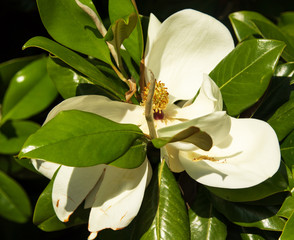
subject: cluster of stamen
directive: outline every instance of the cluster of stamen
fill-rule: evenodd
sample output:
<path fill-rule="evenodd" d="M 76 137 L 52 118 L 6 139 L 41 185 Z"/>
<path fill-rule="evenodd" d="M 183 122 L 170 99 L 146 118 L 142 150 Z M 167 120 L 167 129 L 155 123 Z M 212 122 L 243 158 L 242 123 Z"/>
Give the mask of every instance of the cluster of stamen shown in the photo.
<path fill-rule="evenodd" d="M 152 108 L 154 116 L 154 119 L 163 119 L 164 115 L 163 116 L 163 111 L 166 107 L 169 101 L 167 89 L 165 86 L 165 84 L 160 81 L 157 81 L 156 80 L 154 93 L 152 101 Z M 147 99 L 147 98 L 149 91 L 150 83 L 148 83 L 148 84 L 144 89 L 142 99 L 142 103 L 141 105 L 145 106 Z"/>

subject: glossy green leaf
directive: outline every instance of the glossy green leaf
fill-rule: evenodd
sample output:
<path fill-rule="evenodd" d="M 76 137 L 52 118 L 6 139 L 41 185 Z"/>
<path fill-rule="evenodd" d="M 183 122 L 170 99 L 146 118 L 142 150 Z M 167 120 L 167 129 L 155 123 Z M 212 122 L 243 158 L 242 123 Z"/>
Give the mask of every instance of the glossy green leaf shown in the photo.
<path fill-rule="evenodd" d="M 52 192 L 53 184 L 55 176 L 54 176 L 42 193 L 39 197 L 35 207 L 33 218 L 33 223 L 38 226 L 41 230 L 49 232 L 59 230 L 78 225 L 87 223 L 88 219 L 88 215 L 89 211 L 82 208 L 78 208 L 73 214 L 70 218 L 69 222 L 65 223 L 60 221 L 57 217 L 54 211 L 52 203 Z"/>
<path fill-rule="evenodd" d="M 294 131 L 292 131 L 283 142 L 281 145 L 281 151 L 282 157 L 286 165 L 291 169 L 294 164 Z"/>
<path fill-rule="evenodd" d="M 268 123 L 272 126 L 276 133 L 280 141 L 286 137 L 294 128 L 294 99 L 290 97 L 290 100 L 281 106 L 275 113 L 268 121 Z"/>
<path fill-rule="evenodd" d="M 294 211 L 294 196 L 290 195 L 292 196 L 288 196 L 283 203 L 277 214 L 278 216 L 283 217 L 289 219 Z"/>
<path fill-rule="evenodd" d="M 190 239 L 189 221 L 186 207 L 177 183 L 173 175 L 170 171 L 164 160 L 159 166 L 153 174 L 151 182 L 146 191 L 140 211 L 136 219 L 134 233 L 130 239 L 153 240 L 186 240 Z"/>
<path fill-rule="evenodd" d="M 291 63 L 285 63 L 278 66 L 275 72 L 275 76 L 280 77 L 286 77 L 293 78 L 294 76 L 294 62 L 289 62 Z"/>
<path fill-rule="evenodd" d="M 138 66 L 136 66 L 136 65 L 129 54 L 126 50 L 121 49 L 120 53 L 126 66 L 126 71 L 128 71 L 129 76 L 131 76 L 135 81 L 138 87 L 139 87 L 140 76 L 139 73 L 140 71 Z"/>
<path fill-rule="evenodd" d="M 237 38 L 239 42 L 249 38 L 252 35 L 261 35 L 260 31 L 252 21 L 252 19 L 253 19 L 268 23 L 273 25 L 274 24 L 262 15 L 256 12 L 248 11 L 238 11 L 240 12 L 236 12 L 229 15 L 229 18 Z"/>
<path fill-rule="evenodd" d="M 30 201 L 26 193 L 23 189 L 17 182 L 1 171 L 0 172 L 0 216 L 15 222 L 19 223 L 23 223 L 29 220 L 31 213 L 31 208 Z"/>
<path fill-rule="evenodd" d="M 195 202 L 193 204 L 189 210 L 190 229 L 191 233 L 191 240 L 197 240 L 201 239 L 210 240 L 222 240 L 226 239 L 227 233 L 227 229 L 226 224 L 222 222 L 218 213 L 213 207 L 206 195 L 205 190 L 204 192 L 202 188 L 198 190 Z"/>
<path fill-rule="evenodd" d="M 74 0 L 37 0 L 38 8 L 43 24 L 51 36 L 58 42 L 76 51 L 92 56 L 109 64 L 112 64 L 108 47 L 95 25 L 92 19 L 78 6 Z M 99 16 L 91 0 L 82 0 L 81 2 L 89 7 Z"/>
<path fill-rule="evenodd" d="M 134 7 L 134 1 L 130 0 L 109 0 L 109 13 L 110 19 L 112 23 L 121 18 L 128 16 L 133 13 L 136 13 L 137 21 L 137 23 L 135 28 L 128 39 L 125 40 L 123 44 L 127 50 L 128 52 L 135 61 L 138 66 L 140 66 L 140 62 L 143 56 L 143 51 L 144 47 L 143 38 L 142 28 L 139 16 L 137 10 L 135 5 Z"/>
<path fill-rule="evenodd" d="M 227 189 L 211 187 L 206 186 L 207 189 L 217 196 L 229 201 L 237 202 L 241 202 L 256 201 L 262 199 L 279 192 L 289 191 L 288 186 L 287 174 L 285 166 L 282 162 L 280 168 L 275 175 L 262 183 L 255 186 L 249 188 L 239 189 Z"/>
<path fill-rule="evenodd" d="M 285 224 L 285 220 L 277 216 L 278 209 L 273 206 L 264 206 L 250 205 L 239 203 L 235 203 L 224 200 L 215 196 L 211 195 L 211 199 L 213 206 L 227 218 L 232 222 L 238 225 L 246 227 L 255 227 L 263 230 L 278 231 L 282 231 Z"/>
<path fill-rule="evenodd" d="M 37 60 L 35 59 L 40 58 L 40 56 L 29 56 L 31 57 L 26 57 L 13 59 L 2 63 L 0 65 L 0 103 L 1 103 L 4 96 L 4 94 L 8 86 L 10 81 L 14 74 L 31 62 L 34 60 Z"/>
<path fill-rule="evenodd" d="M 192 126 L 182 131 L 171 137 L 163 137 L 157 138 L 152 140 L 153 145 L 157 148 L 160 148 L 166 145 L 166 144 L 175 142 L 180 141 L 191 143 L 203 150 L 208 151 L 212 146 L 212 139 L 207 133 L 202 131 L 197 127 Z"/>
<path fill-rule="evenodd" d="M 68 166 L 80 167 L 84 167 L 110 163 L 120 157 L 129 150 L 135 140 L 143 136 L 142 132 L 137 126 L 129 124 L 120 124 L 107 119 L 92 113 L 74 110 L 66 111 L 60 113 L 27 139 L 19 155 L 19 158 L 35 158 L 57 163 Z"/>
<path fill-rule="evenodd" d="M 88 77 L 91 82 L 107 90 L 112 94 L 114 98 L 121 100 L 125 99 L 124 95 L 128 90 L 126 85 L 123 85 L 122 81 L 115 81 L 115 79 L 110 79 L 103 74 L 100 70 L 84 58 L 76 53 L 49 39 L 42 37 L 35 37 L 26 42 L 23 48 L 34 47 L 38 47 L 47 51 L 61 59 L 64 62 L 81 73 Z"/>
<path fill-rule="evenodd" d="M 34 122 L 28 121 L 12 120 L 14 121 L 8 121 L 0 127 L 0 154 L 15 154 L 19 152 L 25 141 L 29 136 L 38 130 L 40 126 Z"/>
<path fill-rule="evenodd" d="M 286 12 L 282 13 L 278 19 L 278 25 L 281 29 L 281 30 L 285 32 L 291 36 L 294 37 L 294 14 L 293 10 L 292 12 L 288 11 L 290 12 Z"/>
<path fill-rule="evenodd" d="M 279 239 L 280 240 L 289 240 L 293 238 L 294 234 L 294 227 L 293 229 L 294 221 L 294 211 L 293 211 L 290 217 L 286 223 L 282 233 Z"/>
<path fill-rule="evenodd" d="M 254 39 L 243 42 L 239 45 L 218 64 L 210 74 L 210 76 L 220 88 L 227 110 L 230 115 L 237 115 L 250 106 L 258 101 L 258 100 L 264 93 L 268 85 L 279 58 L 285 46 L 282 42 L 270 40 L 258 40 Z"/>
<path fill-rule="evenodd" d="M 53 84 L 48 75 L 46 68 L 46 58 L 42 58 L 31 63 L 16 73 L 10 83 L 9 87 L 4 97 L 1 124 L 5 122 L 9 119 L 23 119 L 28 118 L 40 112 L 50 105 L 57 95 L 57 92 Z"/>

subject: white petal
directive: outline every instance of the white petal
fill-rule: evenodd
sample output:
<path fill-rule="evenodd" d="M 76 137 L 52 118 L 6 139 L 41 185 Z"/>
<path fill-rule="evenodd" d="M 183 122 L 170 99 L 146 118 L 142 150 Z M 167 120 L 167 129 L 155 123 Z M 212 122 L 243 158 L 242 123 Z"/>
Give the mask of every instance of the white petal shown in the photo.
<path fill-rule="evenodd" d="M 166 161 L 171 171 L 178 173 L 183 171 L 185 170 L 181 164 L 178 157 L 179 153 L 179 150 L 171 145 L 172 144 L 167 144 L 166 146 L 160 149 L 161 151 L 161 156 L 162 160 L 164 158 Z"/>
<path fill-rule="evenodd" d="M 159 129 L 157 132 L 159 137 L 169 137 L 173 136 L 187 128 L 193 126 L 200 128 L 200 130 L 205 132 L 211 136 L 214 145 L 218 144 L 223 141 L 223 140 L 229 133 L 231 125 L 231 119 L 226 113 L 222 111 L 217 111 L 219 112 L 214 112 L 208 115 L 178 124 L 171 126 Z M 169 143 L 178 149 L 185 150 L 191 150 L 196 148 L 193 144 L 181 142 Z"/>
<path fill-rule="evenodd" d="M 52 197 L 53 206 L 56 214 L 59 219 L 64 222 L 68 221 L 70 216 L 86 197 L 98 181 L 103 172 L 107 165 L 102 164 L 91 167 L 80 168 L 61 166 L 57 174 L 53 184 Z"/>
<path fill-rule="evenodd" d="M 47 117 L 45 123 L 57 115 L 60 111 L 69 110 L 79 110 L 94 113 L 101 116 L 109 119 L 116 122 L 123 123 L 128 123 L 132 124 L 141 125 L 144 120 L 145 120 L 144 115 L 144 107 L 137 105 L 130 104 L 122 102 L 114 101 L 111 100 L 106 97 L 102 96 L 94 95 L 85 95 L 83 96 L 79 96 L 70 98 L 65 100 L 51 110 Z"/>
<path fill-rule="evenodd" d="M 35 159 L 31 159 L 32 163 L 36 170 L 46 177 L 50 179 L 52 178 L 56 170 L 59 168 L 60 164 L 56 164 L 56 163 L 49 162 L 42 160 Z"/>
<path fill-rule="evenodd" d="M 208 74 L 234 47 L 234 41 L 228 29 L 223 24 L 212 17 L 203 13 L 190 9 L 177 12 L 164 21 L 161 25 L 147 55 L 145 61 L 145 66 L 153 72 L 156 79 L 165 83 L 169 93 L 179 99 L 189 99 L 194 97 L 201 85 L 202 81 L 203 73 Z"/>
<path fill-rule="evenodd" d="M 148 176 L 151 170 L 147 159 L 141 166 L 135 169 L 127 169 L 117 168 L 113 166 L 107 166 L 102 182 L 98 191 L 90 213 L 89 224 L 89 232 L 97 232 L 106 228 L 111 228 L 115 230 L 123 228 L 127 226 L 137 214 L 142 202 L 145 189 L 148 183 Z"/>
<path fill-rule="evenodd" d="M 210 151 L 206 152 L 202 151 L 187 152 L 181 151 L 179 157 L 182 164 L 189 175 L 197 181 L 205 185 L 223 188 L 247 188 L 259 184 L 272 176 L 278 170 L 280 163 L 280 152 L 278 139 L 273 129 L 266 123 L 262 121 L 254 119 L 238 119 L 232 118 L 230 136 L 223 143 L 213 147 Z M 204 160 L 192 161 L 200 156 L 206 156 L 214 158 L 216 161 Z"/>
<path fill-rule="evenodd" d="M 189 120 L 209 114 L 216 111 L 221 111 L 223 107 L 223 102 L 222 98 L 221 93 L 218 87 L 215 83 L 208 75 L 204 74 L 203 78 L 204 78 L 201 86 L 199 94 L 196 98 L 194 102 L 189 102 L 189 101 L 181 108 L 174 109 L 176 110 L 175 118 L 181 119 L 185 119 Z"/>

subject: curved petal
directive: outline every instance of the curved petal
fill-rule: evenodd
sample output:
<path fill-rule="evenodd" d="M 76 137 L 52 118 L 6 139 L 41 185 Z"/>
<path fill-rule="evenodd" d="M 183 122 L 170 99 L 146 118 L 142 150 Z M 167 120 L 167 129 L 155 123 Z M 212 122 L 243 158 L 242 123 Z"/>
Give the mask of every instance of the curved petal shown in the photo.
<path fill-rule="evenodd" d="M 200 128 L 200 130 L 205 132 L 210 135 L 213 141 L 213 145 L 216 145 L 223 141 L 228 135 L 230 131 L 231 123 L 231 118 L 225 113 L 227 112 L 219 111 L 198 118 L 171 126 L 159 129 L 157 132 L 159 137 L 169 137 L 173 136 L 187 128 L 193 126 Z M 193 144 L 181 142 L 169 143 L 171 145 L 181 150 L 192 150 L 196 148 Z"/>
<path fill-rule="evenodd" d="M 56 171 L 60 166 L 61 165 L 56 163 L 50 162 L 49 162 L 42 160 L 35 159 L 31 159 L 32 164 L 38 172 L 39 172 L 46 177 L 50 179 L 51 179 Z"/>
<path fill-rule="evenodd" d="M 179 150 L 171 145 L 172 144 L 167 144 L 165 147 L 161 148 L 161 159 L 165 159 L 171 171 L 178 173 L 183 171 L 185 170 L 180 162 L 178 157 L 179 153 Z"/>
<path fill-rule="evenodd" d="M 46 119 L 44 124 L 57 115 L 60 111 L 69 110 L 74 110 L 72 109 L 88 112 L 94 113 L 101 116 L 109 119 L 116 122 L 123 123 L 128 123 L 132 124 L 141 125 L 145 121 L 144 114 L 144 107 L 137 105 L 130 104 L 111 100 L 106 97 L 97 95 L 86 95 L 80 96 L 70 98 L 65 100 L 53 108 L 48 115 Z"/>
<path fill-rule="evenodd" d="M 201 85 L 202 81 L 203 73 L 208 74 L 234 47 L 234 41 L 228 29 L 223 24 L 212 17 L 203 13 L 191 9 L 187 9 L 178 12 L 169 17 L 161 24 L 156 37 L 151 45 L 145 60 L 145 66 L 152 71 L 156 79 L 165 83 L 169 93 L 179 99 L 189 99 L 194 97 Z"/>
<path fill-rule="evenodd" d="M 175 118 L 181 119 L 185 119 L 189 120 L 209 114 L 216 111 L 222 111 L 223 106 L 223 102 L 221 93 L 218 87 L 212 79 L 206 74 L 204 74 L 202 83 L 199 94 L 196 98 L 194 102 L 190 101 L 189 101 L 181 108 L 179 108 L 175 109 L 176 113 L 175 114 Z"/>
<path fill-rule="evenodd" d="M 115 230 L 126 227 L 137 214 L 140 208 L 145 190 L 149 180 L 151 168 L 147 159 L 146 159 L 144 163 L 139 167 L 135 169 L 124 169 L 111 166 L 107 166 L 102 182 L 96 194 L 96 198 L 92 205 L 89 220 L 89 231 L 94 233 L 106 228 L 111 228 Z"/>
<path fill-rule="evenodd" d="M 75 167 L 61 166 L 56 176 L 53 184 L 52 197 L 53 206 L 56 214 L 59 219 L 64 222 L 68 221 L 70 216 L 86 197 L 96 184 L 106 168 L 107 165 L 101 164 L 92 167 L 78 168 Z"/>
<path fill-rule="evenodd" d="M 178 158 L 189 175 L 197 181 L 205 185 L 223 188 L 247 188 L 259 184 L 272 176 L 278 170 L 280 163 L 280 152 L 278 139 L 273 129 L 266 123 L 262 121 L 254 119 L 238 119 L 232 118 L 230 136 L 222 143 L 214 147 L 208 152 L 201 151 L 187 152 L 181 151 Z"/>

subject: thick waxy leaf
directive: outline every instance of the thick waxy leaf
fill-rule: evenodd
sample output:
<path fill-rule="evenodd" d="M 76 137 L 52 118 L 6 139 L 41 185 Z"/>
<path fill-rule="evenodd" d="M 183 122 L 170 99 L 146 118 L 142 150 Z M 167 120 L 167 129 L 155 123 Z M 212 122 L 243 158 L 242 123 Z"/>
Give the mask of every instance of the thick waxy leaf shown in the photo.
<path fill-rule="evenodd" d="M 227 231 L 226 225 L 221 221 L 219 215 L 210 202 L 202 188 L 198 190 L 196 199 L 195 201 L 189 210 L 189 215 L 191 235 L 191 240 L 205 239 L 208 240 L 221 240 L 226 239 Z"/>
<path fill-rule="evenodd" d="M 2 124 L 9 119 L 24 119 L 32 116 L 40 112 L 46 108 L 55 98 L 57 96 L 57 92 L 53 84 L 48 75 L 46 68 L 46 58 L 42 58 L 31 63 L 21 70 L 16 73 L 10 83 L 9 87 L 4 97 L 1 124 Z"/>
<path fill-rule="evenodd" d="M 189 222 L 186 207 L 175 179 L 164 161 L 162 161 L 157 170 L 153 175 L 151 182 L 146 191 L 145 196 L 139 213 L 136 220 L 134 233 L 131 239 L 152 240 L 186 240 L 190 239 Z"/>
<path fill-rule="evenodd" d="M 15 154 L 19 152 L 25 141 L 29 136 L 38 130 L 40 126 L 34 122 L 13 120 L 14 121 L 9 121 L 4 124 L 0 127 L 0 154 Z"/>
<path fill-rule="evenodd" d="M 134 7 L 134 1 L 130 0 L 109 0 L 109 13 L 110 19 L 112 23 L 121 18 L 128 16 L 133 13 L 136 13 L 137 21 L 137 23 L 133 31 L 129 37 L 129 38 L 125 40 L 123 44 L 127 50 L 128 52 L 135 61 L 138 66 L 140 65 L 140 62 L 143 56 L 144 43 L 143 42 L 143 36 L 141 24 L 139 16 L 137 10 L 135 5 Z"/>
<path fill-rule="evenodd" d="M 203 150 L 208 151 L 212 146 L 212 139 L 207 133 L 202 131 L 197 127 L 192 126 L 180 132 L 172 137 L 164 137 L 153 139 L 152 140 L 153 145 L 157 148 L 160 148 L 164 146 L 169 143 L 180 141 L 192 143 L 196 146 Z"/>
<path fill-rule="evenodd" d="M 238 225 L 246 227 L 256 227 L 263 230 L 282 231 L 285 223 L 285 220 L 275 215 L 279 211 L 273 206 L 264 206 L 250 205 L 239 203 L 235 203 L 224 200 L 215 196 L 211 195 L 211 199 L 214 207 L 232 222 Z"/>
<path fill-rule="evenodd" d="M 281 106 L 275 113 L 268 121 L 268 123 L 272 126 L 276 133 L 280 141 L 286 137 L 294 128 L 294 98 L 290 98 L 290 100 Z"/>
<path fill-rule="evenodd" d="M 61 164 L 66 166 L 83 167 L 92 166 L 104 163 L 110 163 L 120 157 L 127 152 L 137 138 L 142 137 L 143 133 L 137 126 L 129 124 L 120 124 L 91 113 L 74 110 L 61 112 L 55 117 L 41 128 L 35 134 L 31 135 L 25 143 L 19 155 L 20 158 L 31 158 L 40 159 Z"/>
<path fill-rule="evenodd" d="M 288 219 L 289 219 L 294 211 L 294 196 L 288 196 L 283 203 L 278 213 L 276 214 L 279 216 L 284 217 Z"/>
<path fill-rule="evenodd" d="M 31 208 L 30 201 L 27 195 L 20 185 L 11 178 L 1 171 L 0 172 L 0 215 L 5 218 L 19 223 L 23 223 L 27 221 L 31 215 Z"/>
<path fill-rule="evenodd" d="M 294 12 L 288 11 L 290 12 L 286 12 L 282 13 L 278 19 L 278 25 L 281 29 L 281 30 L 285 32 L 291 36 L 294 37 Z"/>
<path fill-rule="evenodd" d="M 88 61 L 76 53 L 49 39 L 42 37 L 35 37 L 26 42 L 23 48 L 34 47 L 38 47 L 47 51 L 61 59 L 61 60 L 81 73 L 88 77 L 91 82 L 107 90 L 112 93 L 113 97 L 117 99 L 124 100 L 124 93 L 128 90 L 121 81 L 115 81 L 106 77 L 101 71 Z"/>
<path fill-rule="evenodd" d="M 108 47 L 95 25 L 92 19 L 78 6 L 74 0 L 38 0 L 37 2 L 42 22 L 49 33 L 57 42 L 79 52 L 92 56 L 109 64 L 112 64 Z M 82 3 L 88 6 L 99 16 L 91 0 L 83 0 Z"/>
<path fill-rule="evenodd" d="M 78 225 L 87 223 L 88 219 L 88 215 L 89 211 L 81 208 L 78 208 L 71 217 L 69 222 L 65 223 L 60 221 L 57 217 L 54 211 L 52 203 L 52 189 L 55 175 L 40 196 L 36 204 L 34 212 L 33 221 L 34 224 L 44 231 L 50 232 L 51 231 L 55 231 Z"/>
<path fill-rule="evenodd" d="M 281 146 L 281 151 L 282 157 L 287 166 L 291 169 L 294 164 L 294 131 L 292 131 L 290 135 L 284 140 Z"/>
<path fill-rule="evenodd" d="M 250 106 L 258 101 L 258 100 L 263 94 L 268 86 L 272 74 L 285 45 L 284 43 L 278 41 L 266 40 L 257 40 L 253 39 L 244 42 L 239 45 L 226 57 L 222 60 L 210 74 L 210 76 L 216 83 L 220 89 L 229 114 L 232 115 L 237 115 Z"/>
<path fill-rule="evenodd" d="M 290 217 L 286 223 L 282 233 L 279 239 L 280 240 L 288 240 L 293 238 L 294 232 L 294 227 L 293 229 L 294 221 L 294 211 L 293 211 Z"/>
<path fill-rule="evenodd" d="M 117 61 L 121 70 L 123 69 L 121 56 L 120 55 L 120 49 L 124 40 L 128 38 L 134 29 L 136 25 L 138 20 L 138 16 L 134 13 L 133 13 L 129 15 L 127 19 L 121 18 L 115 21 L 110 27 L 105 37 L 105 41 L 109 42 L 114 48 L 117 55 L 115 57 L 116 63 Z"/>
<path fill-rule="evenodd" d="M 2 101 L 2 99 L 11 79 L 16 72 L 17 72 L 28 64 L 34 60 L 35 60 L 38 58 L 40 58 L 40 56 L 30 56 L 32 57 L 28 57 L 13 59 L 6 62 L 1 63 L 0 66 L 0 104 Z"/>
<path fill-rule="evenodd" d="M 280 168 L 275 174 L 274 176 L 263 182 L 253 187 L 241 189 L 228 189 L 209 187 L 206 186 L 207 189 L 217 196 L 229 201 L 237 202 L 241 202 L 254 201 L 262 199 L 279 192 L 289 191 L 288 185 L 287 174 L 286 170 L 285 165 L 281 162 Z"/>

